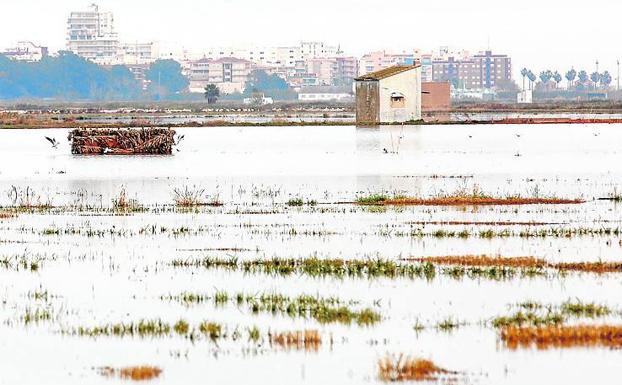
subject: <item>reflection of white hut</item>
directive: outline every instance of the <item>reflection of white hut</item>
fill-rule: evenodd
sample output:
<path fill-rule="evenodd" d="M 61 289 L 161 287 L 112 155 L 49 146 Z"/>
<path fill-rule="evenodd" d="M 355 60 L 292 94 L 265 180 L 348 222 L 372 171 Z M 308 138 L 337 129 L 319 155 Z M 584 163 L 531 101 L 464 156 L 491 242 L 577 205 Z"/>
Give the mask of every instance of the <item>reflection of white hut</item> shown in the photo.
<path fill-rule="evenodd" d="M 356 118 L 357 124 L 362 125 L 399 122 L 416 121 L 421 119 L 421 65 L 405 65 L 395 66 L 367 74 L 355 79 L 356 85 Z"/>

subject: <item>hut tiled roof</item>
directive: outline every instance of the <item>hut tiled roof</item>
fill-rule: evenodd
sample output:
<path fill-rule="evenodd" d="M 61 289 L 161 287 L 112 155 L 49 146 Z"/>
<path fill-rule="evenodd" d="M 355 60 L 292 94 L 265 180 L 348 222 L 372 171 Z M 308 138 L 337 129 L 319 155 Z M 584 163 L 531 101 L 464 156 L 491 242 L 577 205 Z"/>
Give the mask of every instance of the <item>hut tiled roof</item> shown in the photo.
<path fill-rule="evenodd" d="M 357 81 L 376 80 L 380 80 L 414 69 L 420 67 L 420 64 L 413 65 L 398 65 L 387 68 L 377 71 L 366 74 L 355 79 Z"/>

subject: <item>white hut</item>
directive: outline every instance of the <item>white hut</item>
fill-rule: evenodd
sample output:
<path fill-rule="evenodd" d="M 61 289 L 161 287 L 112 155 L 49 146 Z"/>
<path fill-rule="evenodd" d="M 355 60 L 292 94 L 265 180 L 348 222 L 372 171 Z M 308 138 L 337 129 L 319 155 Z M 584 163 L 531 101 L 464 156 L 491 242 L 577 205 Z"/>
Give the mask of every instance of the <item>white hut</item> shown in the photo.
<path fill-rule="evenodd" d="M 364 75 L 355 79 L 356 85 L 356 119 L 357 125 L 375 125 L 385 123 L 397 123 L 421 120 L 421 65 L 401 65 L 391 67 Z"/>

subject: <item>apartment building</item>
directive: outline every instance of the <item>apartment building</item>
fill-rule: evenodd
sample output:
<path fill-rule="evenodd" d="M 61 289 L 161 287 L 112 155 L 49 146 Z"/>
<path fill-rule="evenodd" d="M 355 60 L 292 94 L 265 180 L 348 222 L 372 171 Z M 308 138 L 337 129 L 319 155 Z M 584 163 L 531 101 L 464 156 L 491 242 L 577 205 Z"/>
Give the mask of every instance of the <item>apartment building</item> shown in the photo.
<path fill-rule="evenodd" d="M 450 56 L 443 60 L 437 60 L 433 61 L 433 81 L 440 82 L 451 82 L 456 88 L 473 89 L 490 89 L 495 87 L 499 82 L 506 81 L 511 81 L 512 77 L 511 68 L 511 59 L 507 55 L 493 54 L 492 51 L 487 51 L 465 58 L 456 58 Z"/>
<path fill-rule="evenodd" d="M 247 60 L 229 57 L 230 58 L 210 59 L 206 58 L 190 63 L 188 74 L 190 81 L 190 92 L 203 92 L 204 88 L 209 84 L 213 84 L 217 85 L 222 93 L 227 94 L 238 92 L 243 92 L 252 70 L 252 63 Z"/>
<path fill-rule="evenodd" d="M 353 57 L 331 57 L 329 58 L 314 58 L 306 60 L 307 66 L 307 74 L 316 78 L 317 80 L 314 85 L 337 86 L 350 84 L 358 74 L 358 60 Z"/>
<path fill-rule="evenodd" d="M 160 55 L 158 43 L 151 42 L 147 43 L 136 42 L 134 43 L 124 43 L 121 48 L 119 55 L 122 63 L 126 65 L 140 65 L 149 64 L 156 60 Z"/>
<path fill-rule="evenodd" d="M 372 52 L 365 55 L 360 59 L 359 69 L 358 71 L 360 76 L 370 73 L 379 71 L 391 67 L 399 65 L 413 65 L 415 60 L 415 55 L 414 51 L 411 53 L 389 53 L 385 51 L 375 51 L 377 52 Z"/>
<path fill-rule="evenodd" d="M 149 64 L 159 58 L 158 44 L 152 42 L 144 43 L 140 42 L 128 43 L 121 43 L 114 26 L 114 15 L 110 12 L 102 12 L 96 4 L 92 4 L 86 11 L 79 11 L 71 12 L 67 22 L 67 34 L 66 49 L 78 55 L 101 65 L 113 65 L 117 64 L 134 65 L 142 65 Z"/>
<path fill-rule="evenodd" d="M 114 29 L 114 18 L 112 13 L 108 12 L 100 12 L 99 8 L 96 4 L 92 4 L 87 11 L 71 12 L 67 22 L 67 49 L 80 56 L 99 64 L 117 64 L 119 60 L 118 54 L 120 46 L 118 36 Z"/>
<path fill-rule="evenodd" d="M 317 58 L 324 58 L 337 56 L 339 52 L 339 47 L 328 45 L 322 42 L 303 42 L 296 46 L 253 47 L 247 48 L 237 48 L 229 47 L 213 48 L 204 52 L 204 57 L 211 59 L 215 59 L 231 57 L 247 60 L 263 68 L 282 68 L 280 67 L 294 68 L 297 62 Z"/>
<path fill-rule="evenodd" d="M 48 55 L 48 48 L 46 47 L 39 46 L 29 41 L 19 41 L 15 47 L 12 47 L 0 52 L 0 54 L 5 56 L 12 60 L 32 62 L 40 61 L 44 57 Z"/>

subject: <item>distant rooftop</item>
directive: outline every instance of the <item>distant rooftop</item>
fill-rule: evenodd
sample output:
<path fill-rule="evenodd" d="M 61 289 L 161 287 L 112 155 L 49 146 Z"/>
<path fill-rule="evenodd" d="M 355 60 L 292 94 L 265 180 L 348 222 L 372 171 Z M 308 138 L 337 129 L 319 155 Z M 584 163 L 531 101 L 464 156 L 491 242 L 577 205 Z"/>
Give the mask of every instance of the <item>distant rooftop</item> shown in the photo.
<path fill-rule="evenodd" d="M 381 80 L 404 72 L 420 67 L 420 64 L 413 65 L 398 65 L 387 68 L 377 71 L 366 74 L 355 79 L 356 81 L 375 80 Z"/>

